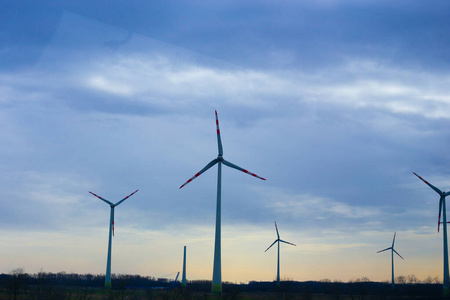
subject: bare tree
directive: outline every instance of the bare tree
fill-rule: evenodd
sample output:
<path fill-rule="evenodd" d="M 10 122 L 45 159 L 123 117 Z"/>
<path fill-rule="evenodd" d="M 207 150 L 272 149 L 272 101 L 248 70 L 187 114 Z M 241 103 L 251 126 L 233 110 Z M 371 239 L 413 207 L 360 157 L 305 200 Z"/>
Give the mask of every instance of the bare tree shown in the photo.
<path fill-rule="evenodd" d="M 364 276 L 364 277 L 356 279 L 355 281 L 358 293 L 360 295 L 360 299 L 363 300 L 366 295 L 367 295 L 367 285 L 370 280 L 368 277 Z"/>
<path fill-rule="evenodd" d="M 9 283 L 7 287 L 7 288 L 11 294 L 14 300 L 18 299 L 20 292 L 21 294 L 21 289 L 23 289 L 25 285 L 25 281 L 27 274 L 25 273 L 23 268 L 17 268 L 10 271 L 10 275 L 11 275 Z"/>
<path fill-rule="evenodd" d="M 340 300 L 342 295 L 342 288 L 343 284 L 341 280 L 339 280 L 335 279 L 331 284 L 331 292 L 335 300 Z"/>
<path fill-rule="evenodd" d="M 431 284 L 435 282 L 433 282 L 433 277 L 429 276 L 427 276 L 423 281 L 423 283 L 427 284 Z"/>
<path fill-rule="evenodd" d="M 401 276 L 397 276 L 395 280 L 396 283 L 399 284 L 405 284 L 407 281 L 405 276 L 403 275 L 399 275 Z"/>
<path fill-rule="evenodd" d="M 411 274 L 407 276 L 406 279 L 406 280 L 408 284 L 415 284 L 420 283 L 420 280 L 413 274 Z"/>

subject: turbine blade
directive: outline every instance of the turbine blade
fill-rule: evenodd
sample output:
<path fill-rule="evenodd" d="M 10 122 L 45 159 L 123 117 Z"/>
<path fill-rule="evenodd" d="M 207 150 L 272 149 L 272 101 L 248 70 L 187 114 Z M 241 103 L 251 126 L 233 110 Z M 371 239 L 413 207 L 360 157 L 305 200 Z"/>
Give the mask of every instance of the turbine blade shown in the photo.
<path fill-rule="evenodd" d="M 276 221 L 274 221 L 277 235 L 278 239 L 280 239 L 279 233 L 277 227 Z"/>
<path fill-rule="evenodd" d="M 376 252 L 379 253 L 393 248 L 391 247 L 387 248 Z"/>
<path fill-rule="evenodd" d="M 394 249 L 392 249 L 394 253 L 395 252 L 400 258 L 405 259 Z"/>
<path fill-rule="evenodd" d="M 233 164 L 225 160 L 223 160 L 223 164 L 224 164 L 230 167 L 241 171 L 250 175 L 258 178 L 262 180 L 266 180 L 266 179 L 259 176 L 253 173 L 252 173 L 247 170 Z"/>
<path fill-rule="evenodd" d="M 444 195 L 444 197 L 449 196 L 450 194 L 450 190 L 448 193 L 447 191 Z"/>
<path fill-rule="evenodd" d="M 189 183 L 197 177 L 203 173 L 214 165 L 218 162 L 217 158 L 208 163 L 202 170 L 201 170 L 192 177 L 181 186 L 180 186 L 179 190 L 180 189 Z"/>
<path fill-rule="evenodd" d="M 283 243 L 289 244 L 294 246 L 298 246 L 294 244 L 283 240 L 280 240 L 280 242 L 285 242 Z"/>
<path fill-rule="evenodd" d="M 116 206 L 117 206 L 130 197 L 138 191 L 137 189 L 136 191 L 135 191 L 121 200 L 115 204 L 113 205 Z"/>
<path fill-rule="evenodd" d="M 278 240 L 278 239 L 274 241 L 264 252 L 265 252 L 271 248 Z"/>
<path fill-rule="evenodd" d="M 221 139 L 219 126 L 218 115 L 216 110 L 215 109 L 216 124 L 217 134 L 218 150 L 218 155 L 221 156 L 223 155 L 223 151 Z"/>
<path fill-rule="evenodd" d="M 426 184 L 429 186 L 439 194 L 440 194 L 441 196 L 445 194 L 440 190 L 425 180 L 417 174 L 413 172 L 413 174 L 417 176 L 420 179 Z"/>
<path fill-rule="evenodd" d="M 112 220 L 112 234 L 114 238 L 114 213 L 113 211 Z"/>
<path fill-rule="evenodd" d="M 105 202 L 110 205 L 114 205 L 114 204 L 107 200 L 95 194 L 90 191 L 89 192 L 89 193 L 95 196 L 101 200 Z"/>
<path fill-rule="evenodd" d="M 394 246 L 396 234 L 395 232 L 394 235 L 392 245 L 392 249 Z"/>

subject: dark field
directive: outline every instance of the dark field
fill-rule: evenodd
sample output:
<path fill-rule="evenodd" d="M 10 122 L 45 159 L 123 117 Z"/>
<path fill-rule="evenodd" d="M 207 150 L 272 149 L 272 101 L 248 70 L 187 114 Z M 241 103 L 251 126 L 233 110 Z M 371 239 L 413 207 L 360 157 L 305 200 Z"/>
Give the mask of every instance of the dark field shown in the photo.
<path fill-rule="evenodd" d="M 224 283 L 222 297 L 210 297 L 211 282 L 205 280 L 189 281 L 187 288 L 181 288 L 180 284 L 164 278 L 143 277 L 138 275 L 113 275 L 112 280 L 113 289 L 109 290 L 104 289 L 104 276 L 100 275 L 82 274 L 50 273 L 40 272 L 36 274 L 27 274 L 18 269 L 8 274 L 0 274 L 0 300 L 6 299 L 73 300 L 84 300 L 109 299 L 132 300 L 159 299 L 163 300 L 176 299 L 190 300 L 199 299 L 230 299 L 253 300 L 261 299 L 274 300 L 297 300 L 353 300 L 400 299 L 442 299 L 442 285 L 437 283 L 407 283 L 397 284 L 395 289 L 391 290 L 391 285 L 387 283 L 373 282 L 367 279 L 345 282 L 327 280 L 302 282 L 288 281 L 281 281 L 281 287 L 277 288 L 274 282 L 253 282 L 238 284 Z"/>

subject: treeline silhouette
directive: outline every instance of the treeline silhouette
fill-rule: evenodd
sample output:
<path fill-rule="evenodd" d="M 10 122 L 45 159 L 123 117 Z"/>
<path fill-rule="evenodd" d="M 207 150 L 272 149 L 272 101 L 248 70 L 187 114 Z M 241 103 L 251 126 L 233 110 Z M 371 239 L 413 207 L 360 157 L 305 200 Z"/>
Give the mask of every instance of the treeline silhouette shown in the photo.
<path fill-rule="evenodd" d="M 206 299 L 211 289 L 211 280 L 189 280 L 187 289 L 182 289 L 180 283 L 168 278 L 157 278 L 149 276 L 118 274 L 112 274 L 112 292 L 103 290 L 105 275 L 42 272 L 27 274 L 19 267 L 8 274 L 0 274 L 0 299 L 94 299 L 135 299 Z M 397 277 L 397 283 L 394 290 L 389 282 L 372 282 L 366 277 L 346 282 L 326 279 L 315 281 L 300 282 L 287 279 L 281 281 L 281 286 L 276 288 L 275 281 L 253 281 L 246 283 L 236 283 L 224 282 L 223 287 L 224 295 L 223 299 L 298 299 L 313 300 L 319 295 L 335 300 L 346 299 L 406 299 L 419 297 L 423 299 L 441 299 L 442 291 L 442 285 L 437 278 L 428 277 L 422 282 L 413 275 Z M 253 298 L 248 295 L 261 295 Z"/>

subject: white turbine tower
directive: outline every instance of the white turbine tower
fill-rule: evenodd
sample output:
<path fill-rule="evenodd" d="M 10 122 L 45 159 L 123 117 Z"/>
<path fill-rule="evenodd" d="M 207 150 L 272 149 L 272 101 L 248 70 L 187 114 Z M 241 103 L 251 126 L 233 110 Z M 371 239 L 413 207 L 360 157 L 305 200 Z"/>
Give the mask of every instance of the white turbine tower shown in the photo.
<path fill-rule="evenodd" d="M 381 250 L 376 253 L 379 253 L 387 250 L 391 250 L 391 254 L 392 268 L 392 282 L 391 280 L 392 288 L 396 287 L 395 286 L 394 275 L 394 251 L 400 258 L 404 259 L 403 258 L 394 248 L 394 245 L 395 241 L 396 233 L 394 233 L 393 241 L 392 242 L 392 246 L 388 248 Z"/>
<path fill-rule="evenodd" d="M 277 263 L 277 281 L 276 285 L 279 286 L 280 286 L 280 242 L 282 242 L 290 245 L 297 246 L 294 244 L 280 239 L 280 236 L 277 227 L 276 221 L 274 221 L 277 235 L 277 239 L 265 250 L 265 252 L 269 250 L 275 243 L 278 243 Z"/>
<path fill-rule="evenodd" d="M 445 200 L 446 196 L 450 195 L 450 192 L 445 192 L 440 190 L 425 180 L 417 174 L 413 172 L 414 176 L 415 175 L 440 195 L 439 207 L 438 224 L 438 233 L 439 231 L 440 224 L 443 223 L 443 252 L 444 250 L 443 257 L 444 264 L 443 285 L 443 293 L 444 297 L 448 297 L 450 294 L 449 268 L 448 255 L 447 231 L 446 203 Z M 443 216 L 443 221 L 441 222 L 441 211 Z"/>
<path fill-rule="evenodd" d="M 217 136 L 218 148 L 218 156 L 210 162 L 202 169 L 196 174 L 181 186 L 180 189 L 203 173 L 210 168 L 216 164 L 218 165 L 217 193 L 216 216 L 215 236 L 214 257 L 213 273 L 212 286 L 212 294 L 218 295 L 222 294 L 221 265 L 221 176 L 222 164 L 253 176 L 263 180 L 265 180 L 264 178 L 260 177 L 255 174 L 248 171 L 223 159 L 223 150 L 221 140 L 217 111 L 215 111 L 216 121 Z"/>
<path fill-rule="evenodd" d="M 186 281 L 186 246 L 184 246 L 183 264 L 182 283 L 182 287 L 184 287 L 185 288 L 187 284 Z"/>
<path fill-rule="evenodd" d="M 137 190 L 132 193 L 121 200 L 114 204 L 111 202 L 89 191 L 91 194 L 110 205 L 111 210 L 110 211 L 109 237 L 108 246 L 107 263 L 105 281 L 105 288 L 111 288 L 111 256 L 112 240 L 112 236 L 114 236 L 114 208 L 130 197 L 138 191 L 139 190 Z"/>

